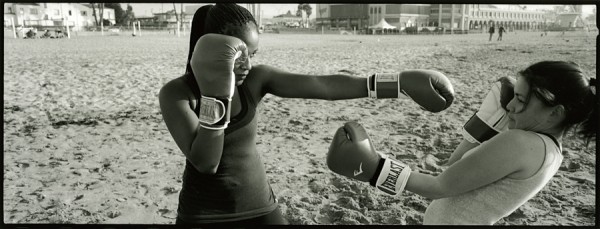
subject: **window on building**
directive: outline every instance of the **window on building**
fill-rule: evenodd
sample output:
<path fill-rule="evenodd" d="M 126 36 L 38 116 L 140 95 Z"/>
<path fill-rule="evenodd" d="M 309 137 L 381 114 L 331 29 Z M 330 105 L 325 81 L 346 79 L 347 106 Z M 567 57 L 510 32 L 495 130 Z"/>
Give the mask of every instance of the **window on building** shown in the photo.
<path fill-rule="evenodd" d="M 49 17 L 48 14 L 45 14 L 44 16 L 44 20 L 48 20 Z"/>
<path fill-rule="evenodd" d="M 8 7 L 8 13 L 13 13 L 12 8 L 10 7 Z"/>
<path fill-rule="evenodd" d="M 378 14 L 381 14 L 381 7 L 378 7 Z"/>
<path fill-rule="evenodd" d="M 370 14 L 373 14 L 373 8 L 371 6 L 370 10 Z"/>
<path fill-rule="evenodd" d="M 72 11 L 70 9 L 68 12 L 69 17 L 70 16 L 72 16 Z"/>
<path fill-rule="evenodd" d="M 22 8 L 20 8 L 20 14 L 24 14 L 24 9 Z"/>
<path fill-rule="evenodd" d="M 81 15 L 83 16 L 87 16 L 87 11 L 81 11 Z"/>
<path fill-rule="evenodd" d="M 30 14 L 37 15 L 38 14 L 38 10 L 34 8 L 31 8 L 30 10 Z"/>

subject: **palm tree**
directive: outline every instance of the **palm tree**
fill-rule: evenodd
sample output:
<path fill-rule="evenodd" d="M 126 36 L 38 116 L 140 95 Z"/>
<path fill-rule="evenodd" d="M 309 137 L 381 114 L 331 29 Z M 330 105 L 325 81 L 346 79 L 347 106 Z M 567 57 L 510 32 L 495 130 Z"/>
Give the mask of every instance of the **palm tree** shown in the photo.
<path fill-rule="evenodd" d="M 312 6 L 311 8 L 310 4 L 303 4 L 303 10 L 305 11 L 306 15 L 306 27 L 309 27 L 309 23 L 310 19 L 309 21 L 310 16 L 312 13 Z"/>
<path fill-rule="evenodd" d="M 308 27 L 309 18 L 312 13 L 312 7 L 309 5 L 311 4 L 298 4 L 297 11 L 297 16 L 301 16 L 301 13 L 303 10 L 306 14 L 306 21 L 303 21 L 302 23 L 302 27 Z"/>

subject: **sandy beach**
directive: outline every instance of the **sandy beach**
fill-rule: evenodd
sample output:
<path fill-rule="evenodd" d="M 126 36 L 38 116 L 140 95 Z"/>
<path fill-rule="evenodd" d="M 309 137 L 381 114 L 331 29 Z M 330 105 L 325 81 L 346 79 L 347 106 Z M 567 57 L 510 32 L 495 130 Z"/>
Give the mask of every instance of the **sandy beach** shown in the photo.
<path fill-rule="evenodd" d="M 77 36 L 70 39 L 14 39 L 4 33 L 4 169 L 3 202 L 5 223 L 92 224 L 174 224 L 185 159 L 162 121 L 157 95 L 162 85 L 184 73 L 189 43 L 188 37 L 168 35 L 128 36 Z M 424 173 L 439 174 L 450 154 L 462 139 L 459 129 L 477 109 L 492 82 L 502 76 L 512 76 L 529 65 L 542 60 L 565 60 L 577 62 L 589 76 L 596 76 L 596 33 L 572 32 L 562 36 L 557 31 L 541 38 L 539 32 L 505 33 L 502 41 L 488 42 L 488 34 L 388 36 L 295 34 L 261 34 L 259 50 L 252 64 L 268 64 L 288 71 L 310 74 L 348 74 L 366 77 L 377 72 L 397 72 L 408 69 L 430 69 L 442 72 L 450 79 L 456 92 L 456 100 L 448 110 L 437 113 L 424 112 L 411 100 L 363 99 L 336 101 L 288 99 L 267 95 L 258 108 L 258 150 L 283 213 L 291 224 L 383 224 L 420 225 L 430 200 L 407 191 L 398 197 L 389 196 L 364 183 L 351 180 L 331 172 L 326 166 L 326 154 L 335 130 L 349 120 L 357 120 L 367 129 L 378 150 L 399 160 Z M 595 224 L 596 145 L 569 135 L 563 141 L 565 159 L 558 173 L 541 192 L 511 215 L 499 221 L 496 225 L 566 225 L 591 226 Z"/>

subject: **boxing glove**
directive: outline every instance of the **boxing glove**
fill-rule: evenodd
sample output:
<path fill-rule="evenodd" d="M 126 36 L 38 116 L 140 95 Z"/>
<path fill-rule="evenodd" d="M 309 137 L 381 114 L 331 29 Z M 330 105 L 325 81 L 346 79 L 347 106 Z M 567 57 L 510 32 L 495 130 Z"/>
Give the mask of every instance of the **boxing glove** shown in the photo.
<path fill-rule="evenodd" d="M 482 143 L 491 138 L 500 132 L 508 129 L 507 105 L 514 96 L 514 85 L 516 80 L 510 77 L 501 77 L 498 81 L 494 83 L 480 106 L 479 110 L 466 122 L 462 129 L 463 136 L 468 141 L 472 143 Z"/>
<path fill-rule="evenodd" d="M 334 172 L 347 177 L 365 182 L 369 182 L 371 185 L 384 192 L 391 195 L 396 195 L 402 192 L 410 175 L 411 168 L 399 162 L 386 157 L 377 153 L 365 129 L 359 124 L 355 122 L 348 122 L 336 131 L 327 155 L 327 164 L 330 170 Z"/>
<path fill-rule="evenodd" d="M 247 47 L 243 41 L 235 37 L 218 34 L 205 34 L 199 38 L 195 46 L 190 62 L 191 68 L 199 87 L 201 95 L 199 118 L 200 126 L 209 129 L 217 130 L 226 128 L 230 120 L 231 100 L 234 94 L 235 76 L 233 72 L 235 60 L 243 56 L 247 56 Z"/>
<path fill-rule="evenodd" d="M 452 85 L 447 77 L 443 74 L 439 72 L 431 70 L 409 70 L 398 73 L 378 73 L 370 76 L 367 82 L 367 88 L 369 97 L 374 98 L 398 98 L 409 97 L 424 109 L 433 112 L 439 112 L 449 107 L 452 103 L 454 99 L 454 91 Z"/>

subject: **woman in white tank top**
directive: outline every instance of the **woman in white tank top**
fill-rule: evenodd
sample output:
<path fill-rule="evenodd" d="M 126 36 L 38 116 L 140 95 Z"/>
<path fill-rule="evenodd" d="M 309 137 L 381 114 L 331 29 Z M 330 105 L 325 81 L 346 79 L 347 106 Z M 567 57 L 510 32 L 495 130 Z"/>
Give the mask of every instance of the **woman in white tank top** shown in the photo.
<path fill-rule="evenodd" d="M 514 89 L 514 96 L 507 106 L 508 130 L 500 133 L 479 145 L 463 142 L 453 154 L 459 155 L 445 171 L 436 177 L 412 172 L 405 189 L 421 195 L 434 199 L 425 212 L 424 224 L 463 224 L 492 225 L 502 218 L 510 214 L 537 194 L 557 172 L 563 158 L 561 144 L 563 135 L 572 127 L 579 127 L 578 133 L 588 140 L 595 139 L 598 118 L 595 89 L 595 79 L 587 79 L 575 62 L 543 61 L 532 65 L 519 73 Z"/>
<path fill-rule="evenodd" d="M 577 64 L 571 62 L 555 61 L 543 61 L 532 65 L 520 72 L 516 80 L 509 78 L 500 80 L 486 97 L 480 109 L 465 125 L 465 131 L 471 134 L 472 139 L 466 136 L 465 140 L 478 142 L 474 143 L 463 141 L 453 153 L 449 160 L 450 166 L 437 176 L 420 173 L 392 158 L 383 156 L 376 152 L 364 128 L 355 122 L 349 122 L 337 130 L 328 153 L 327 164 L 332 171 L 357 180 L 368 181 L 382 191 L 392 195 L 399 195 L 404 189 L 433 200 L 425 213 L 424 224 L 467 224 L 490 225 L 507 216 L 536 195 L 556 173 L 563 159 L 561 145 L 562 137 L 571 127 L 577 127 L 580 135 L 589 141 L 594 139 L 597 130 L 598 108 L 596 97 L 595 80 L 586 78 Z M 507 131 L 499 127 L 507 123 Z"/>

